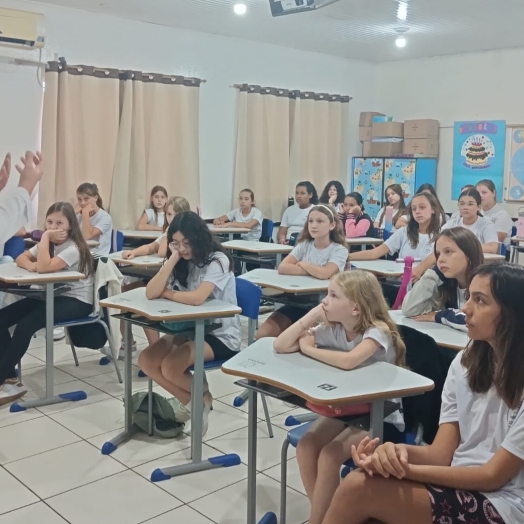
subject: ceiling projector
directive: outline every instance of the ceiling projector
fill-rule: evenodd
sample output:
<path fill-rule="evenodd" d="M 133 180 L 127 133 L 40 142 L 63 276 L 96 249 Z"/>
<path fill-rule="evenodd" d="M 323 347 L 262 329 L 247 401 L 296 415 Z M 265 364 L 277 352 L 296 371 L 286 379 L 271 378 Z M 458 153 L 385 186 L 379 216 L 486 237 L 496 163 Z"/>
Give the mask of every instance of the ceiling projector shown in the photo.
<path fill-rule="evenodd" d="M 335 2 L 339 0 L 269 0 L 271 11 L 273 17 L 315 10 Z"/>

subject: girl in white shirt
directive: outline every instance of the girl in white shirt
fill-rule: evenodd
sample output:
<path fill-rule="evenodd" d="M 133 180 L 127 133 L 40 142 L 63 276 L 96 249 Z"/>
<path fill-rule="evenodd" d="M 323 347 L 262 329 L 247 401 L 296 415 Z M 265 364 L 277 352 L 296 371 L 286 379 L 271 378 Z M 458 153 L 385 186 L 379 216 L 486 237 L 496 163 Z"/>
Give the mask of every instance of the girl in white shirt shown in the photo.
<path fill-rule="evenodd" d="M 392 221 L 391 232 L 394 232 L 397 228 L 397 221 L 403 216 L 406 211 L 406 207 L 401 186 L 398 184 L 392 184 L 385 189 L 385 198 L 388 204 L 383 207 L 379 212 L 374 223 L 375 228 L 384 228 L 386 224 L 385 223 L 386 215 L 385 217 L 386 207 L 392 207 Z"/>
<path fill-rule="evenodd" d="M 297 351 L 332 366 L 345 370 L 376 362 L 386 362 L 405 367 L 405 346 L 395 325 L 389 317 L 387 305 L 376 277 L 368 272 L 358 270 L 339 273 L 329 283 L 328 294 L 319 305 L 281 334 L 273 343 L 276 353 L 289 353 Z M 340 481 L 340 468 L 345 461 L 351 458 L 351 448 L 368 435 L 366 431 L 356 427 L 348 426 L 335 418 L 319 417 L 300 440 L 297 447 L 297 459 L 303 483 L 311 505 L 310 524 L 321 524 Z M 386 436 L 397 439 L 400 431 L 404 431 L 404 420 L 400 409 L 395 411 L 385 419 Z"/>
<path fill-rule="evenodd" d="M 285 275 L 298 275 L 309 276 L 323 280 L 327 280 L 337 273 L 343 271 L 347 260 L 348 252 L 345 239 L 337 213 L 332 207 L 321 204 L 312 207 L 297 244 L 288 256 L 281 263 L 278 268 L 278 273 Z M 257 339 L 277 336 L 307 313 L 307 308 L 291 305 L 285 305 L 270 315 L 257 331 Z"/>
<path fill-rule="evenodd" d="M 387 524 L 424 524 L 441 523 L 514 524 L 524 522 L 524 383 L 524 354 L 522 347 L 524 336 L 524 310 L 521 305 L 524 294 L 524 268 L 515 265 L 490 263 L 479 266 L 474 273 L 469 289 L 469 298 L 463 309 L 471 341 L 463 352 L 459 353 L 450 367 L 442 397 L 440 428 L 432 444 L 428 446 L 412 446 L 387 443 L 377 447 L 378 441 L 365 440 L 351 453 L 359 470 L 351 473 L 343 480 L 334 497 L 323 524 L 359 524 L 372 521 Z"/>
<path fill-rule="evenodd" d="M 46 229 L 39 243 L 18 257 L 15 263 L 21 268 L 31 272 L 44 273 L 53 273 L 67 269 L 84 273 L 86 278 L 77 282 L 68 282 L 68 290 L 54 298 L 54 323 L 63 322 L 88 316 L 92 313 L 94 296 L 93 273 L 93 260 L 82 234 L 72 204 L 59 202 L 52 205 L 46 213 Z M 46 327 L 46 301 L 26 297 L 0 310 L 0 405 L 10 402 L 24 395 L 27 390 L 18 381 L 6 382 L 7 378 L 12 375 L 12 371 L 28 349 L 33 334 Z M 16 325 L 12 337 L 8 329 Z"/>
<path fill-rule="evenodd" d="M 217 227 L 233 227 L 250 229 L 249 233 L 240 235 L 243 240 L 255 241 L 259 241 L 262 233 L 262 223 L 264 218 L 262 213 L 255 205 L 255 199 L 253 191 L 249 189 L 244 189 L 240 191 L 238 199 L 239 204 L 239 208 L 233 210 L 222 216 L 215 219 L 212 223 Z"/>
<path fill-rule="evenodd" d="M 152 188 L 150 195 L 150 206 L 144 210 L 137 224 L 137 230 L 152 231 L 163 231 L 164 219 L 166 203 L 168 196 L 167 190 L 163 186 L 157 185 Z"/>
<path fill-rule="evenodd" d="M 77 189 L 77 205 L 75 209 L 82 233 L 85 240 L 92 240 L 99 243 L 98 247 L 92 249 L 91 252 L 98 255 L 106 255 L 110 253 L 111 249 L 113 224 L 111 216 L 103 209 L 103 203 L 97 185 L 93 183 L 83 183 Z"/>
<path fill-rule="evenodd" d="M 231 257 L 213 237 L 207 225 L 196 213 L 189 211 L 178 214 L 171 223 L 167 232 L 168 248 L 165 264 L 155 276 L 147 283 L 146 294 L 148 299 L 164 298 L 178 303 L 197 306 L 201 305 L 209 298 L 221 300 L 237 306 L 236 285 Z M 206 381 L 203 399 L 191 399 L 192 373 L 187 369 L 194 364 L 194 341 L 188 341 L 172 335 L 165 335 L 156 342 L 144 350 L 139 356 L 138 363 L 147 376 L 172 394 L 176 399 L 172 404 L 175 410 L 176 419 L 181 422 L 189 420 L 191 413 L 191 401 L 204 402 L 203 435 L 208 429 L 208 415 L 212 408 L 212 397 Z M 226 360 L 239 352 L 241 341 L 239 316 L 221 319 L 221 327 L 204 336 L 204 360 Z"/>
<path fill-rule="evenodd" d="M 481 199 L 482 214 L 493 221 L 497 234 L 499 242 L 503 242 L 507 246 L 509 246 L 511 242 L 511 234 L 513 226 L 513 222 L 507 211 L 503 209 L 501 205 L 496 202 L 496 189 L 492 180 L 484 179 L 477 183 L 476 188 L 480 195 Z"/>
<path fill-rule="evenodd" d="M 278 234 L 278 242 L 281 244 L 289 244 L 289 240 L 292 234 L 301 232 L 307 219 L 310 209 L 318 203 L 318 196 L 314 185 L 307 181 L 296 184 L 295 193 L 295 204 L 287 208 L 284 212 Z"/>

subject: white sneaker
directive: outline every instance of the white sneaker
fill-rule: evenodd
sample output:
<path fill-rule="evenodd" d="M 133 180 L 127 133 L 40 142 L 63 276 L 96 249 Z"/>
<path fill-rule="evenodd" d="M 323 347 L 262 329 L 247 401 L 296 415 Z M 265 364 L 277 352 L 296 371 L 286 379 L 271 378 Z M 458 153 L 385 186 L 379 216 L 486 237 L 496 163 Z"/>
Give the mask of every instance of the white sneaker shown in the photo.
<path fill-rule="evenodd" d="M 204 437 L 208 431 L 209 421 L 209 415 L 213 408 L 212 403 L 213 399 L 210 393 L 208 393 L 204 396 L 203 403 L 203 409 L 202 432 L 202 437 Z M 192 427 L 185 432 L 190 436 L 192 432 Z M 187 410 L 186 406 L 183 407 Z"/>
<path fill-rule="evenodd" d="M 27 393 L 27 389 L 19 383 L 17 385 L 10 383 L 5 383 L 0 386 L 0 406 L 11 403 L 21 398 Z"/>
<path fill-rule="evenodd" d="M 112 353 L 111 349 L 108 344 L 100 350 L 102 354 L 111 359 L 112 357 Z M 123 341 L 122 340 L 118 353 L 118 359 L 120 360 L 124 360 L 125 358 L 125 350 Z M 136 353 L 137 349 L 137 346 L 136 341 L 133 341 L 132 348 L 132 354 Z"/>
<path fill-rule="evenodd" d="M 63 340 L 61 339 L 65 338 L 65 330 L 63 327 L 53 328 L 53 340 L 56 341 Z"/>
<path fill-rule="evenodd" d="M 167 399 L 173 409 L 175 414 L 175 420 L 180 423 L 185 423 L 191 419 L 191 413 L 189 409 L 184 405 L 175 397 Z"/>

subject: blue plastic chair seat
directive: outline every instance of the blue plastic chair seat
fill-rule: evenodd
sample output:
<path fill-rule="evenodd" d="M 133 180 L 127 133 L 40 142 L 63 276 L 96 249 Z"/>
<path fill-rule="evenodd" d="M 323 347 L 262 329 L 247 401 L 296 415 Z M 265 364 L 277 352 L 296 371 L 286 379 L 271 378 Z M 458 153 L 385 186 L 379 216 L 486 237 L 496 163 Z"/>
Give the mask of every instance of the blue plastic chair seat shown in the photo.
<path fill-rule="evenodd" d="M 288 431 L 287 435 L 287 439 L 290 445 L 296 448 L 300 440 L 309 429 L 313 422 L 307 423 L 302 425 L 292 429 L 292 430 Z"/>
<path fill-rule="evenodd" d="M 88 323 L 92 322 L 93 324 L 97 319 L 98 321 L 98 317 L 91 316 L 87 316 L 87 317 L 78 318 L 73 320 L 56 323 L 55 322 L 55 327 L 66 327 L 70 325 L 75 325 L 81 323 Z"/>

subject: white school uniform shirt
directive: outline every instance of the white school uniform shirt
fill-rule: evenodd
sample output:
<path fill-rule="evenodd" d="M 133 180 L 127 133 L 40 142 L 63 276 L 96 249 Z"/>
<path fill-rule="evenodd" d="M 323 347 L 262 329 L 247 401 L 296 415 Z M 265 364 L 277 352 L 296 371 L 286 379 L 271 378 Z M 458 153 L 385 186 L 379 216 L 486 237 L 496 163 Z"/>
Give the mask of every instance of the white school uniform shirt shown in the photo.
<path fill-rule="evenodd" d="M 323 249 L 317 249 L 314 245 L 314 240 L 307 240 L 298 243 L 290 253 L 298 262 L 302 261 L 317 265 L 318 266 L 325 266 L 329 263 L 333 263 L 336 264 L 340 272 L 344 271 L 348 256 L 348 252 L 347 248 L 340 244 L 334 242 L 330 242 L 329 246 Z"/>
<path fill-rule="evenodd" d="M 100 209 L 90 218 L 91 226 L 100 230 L 101 234 L 97 237 L 90 239 L 99 243 L 99 246 L 91 249 L 91 254 L 102 255 L 106 255 L 110 253 L 111 249 L 113 224 L 111 216 L 104 210 Z M 80 225 L 82 224 L 82 216 L 81 213 L 76 216 Z"/>
<path fill-rule="evenodd" d="M 230 269 L 230 264 L 229 260 L 225 254 L 221 252 L 215 252 L 213 256 L 214 260 L 209 264 L 201 268 L 189 261 L 189 272 L 187 282 L 187 287 L 182 286 L 179 281 L 174 279 L 172 274 L 166 287 L 171 290 L 176 285 L 180 291 L 191 291 L 195 290 L 204 282 L 211 282 L 215 287 L 209 297 L 229 303 L 233 305 L 237 306 L 236 292 L 236 283 L 234 274 Z M 223 342 L 227 347 L 233 351 L 239 351 L 241 344 L 240 324 L 239 315 L 229 318 L 223 318 L 219 320 L 221 327 L 213 331 L 211 334 Z"/>
<path fill-rule="evenodd" d="M 501 205 L 497 203 L 492 207 L 489 211 L 483 212 L 483 216 L 491 219 L 495 226 L 496 232 L 505 232 L 506 236 L 503 242 L 507 246 L 509 246 L 511 242 L 511 233 L 513 226 L 513 221 L 507 211 L 503 209 Z"/>
<path fill-rule="evenodd" d="M 151 208 L 147 208 L 143 210 L 147 217 L 147 225 L 151 225 L 161 227 L 163 226 L 164 222 L 165 213 L 163 211 L 157 213 L 156 220 L 155 219 L 155 214 L 153 209 Z"/>
<path fill-rule="evenodd" d="M 257 220 L 257 224 L 251 229 L 249 233 L 244 234 L 240 235 L 243 240 L 255 241 L 259 241 L 262 233 L 262 223 L 264 218 L 262 213 L 257 207 L 252 207 L 248 215 L 244 216 L 240 208 L 235 209 L 227 213 L 226 215 L 229 221 L 232 222 L 248 223 L 252 220 Z"/>
<path fill-rule="evenodd" d="M 434 238 L 430 239 L 428 234 L 423 234 L 419 233 L 418 238 L 418 243 L 416 247 L 412 247 L 407 235 L 407 227 L 402 227 L 394 232 L 384 243 L 388 248 L 390 256 L 398 252 L 398 258 L 403 258 L 409 256 L 423 260 L 434 251 Z"/>
<path fill-rule="evenodd" d="M 281 227 L 288 227 L 286 238 L 289 239 L 292 234 L 297 233 L 301 233 L 307 220 L 309 212 L 314 205 L 313 204 L 306 208 L 302 209 L 296 204 L 287 208 L 284 213 L 281 222 Z"/>
<path fill-rule="evenodd" d="M 453 456 L 451 467 L 476 467 L 485 465 L 501 447 L 524 461 L 524 408 L 522 400 L 517 409 L 509 409 L 493 387 L 486 393 L 473 393 L 468 384 L 466 372 L 461 363 L 462 351 L 454 360 L 449 369 L 442 396 L 440 423 L 458 423 L 460 431 L 460 443 Z M 506 524 L 524 523 L 524 467 L 499 491 L 488 493 L 482 493 L 493 505 L 500 514 Z"/>
<path fill-rule="evenodd" d="M 160 245 L 163 239 L 166 238 L 167 238 L 167 230 L 155 240 L 156 243 Z"/>
<path fill-rule="evenodd" d="M 449 220 L 441 229 L 444 230 L 456 227 L 463 227 L 470 230 L 479 240 L 481 244 L 486 244 L 492 242 L 499 243 L 495 226 L 491 220 L 491 219 L 479 216 L 475 222 L 471 225 L 465 225 L 463 222 L 463 218 L 459 215 L 458 217 Z"/>
<path fill-rule="evenodd" d="M 12 191 L 6 190 L 2 190 L 0 198 L 0 253 L 3 253 L 3 248 L 6 242 L 18 231 L 32 220 L 32 205 L 29 193 L 23 188 L 18 187 Z"/>
<path fill-rule="evenodd" d="M 391 364 L 395 364 L 395 349 L 390 335 L 377 327 L 373 327 L 369 329 L 363 334 L 358 335 L 352 341 L 348 341 L 346 335 L 344 328 L 341 324 L 337 323 L 333 325 L 321 325 L 313 329 L 315 345 L 320 348 L 343 351 L 351 351 L 364 340 L 369 338 L 374 340 L 380 344 L 380 348 L 361 365 L 367 365 L 376 362 L 386 362 Z M 394 425 L 402 432 L 405 428 L 403 416 L 401 410 L 397 410 L 383 420 Z M 392 401 L 401 405 L 401 399 L 392 399 Z"/>
<path fill-rule="evenodd" d="M 67 287 L 71 288 L 60 296 L 67 296 L 89 304 L 94 304 L 94 284 L 93 277 L 91 276 L 76 282 L 67 282 Z M 68 270 L 80 272 L 79 266 L 80 254 L 77 246 L 72 240 L 68 240 L 62 244 L 54 246 L 54 256 L 63 260 L 67 265 Z M 28 250 L 32 256 L 38 258 L 39 243 Z"/>

